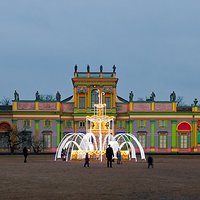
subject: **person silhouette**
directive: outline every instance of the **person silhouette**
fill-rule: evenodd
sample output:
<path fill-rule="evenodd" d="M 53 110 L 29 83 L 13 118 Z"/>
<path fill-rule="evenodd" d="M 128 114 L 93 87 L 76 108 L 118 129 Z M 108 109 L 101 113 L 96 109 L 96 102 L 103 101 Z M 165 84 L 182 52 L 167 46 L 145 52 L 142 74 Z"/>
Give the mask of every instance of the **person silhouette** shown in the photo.
<path fill-rule="evenodd" d="M 89 166 L 89 159 L 90 161 L 88 153 L 86 153 L 84 167 L 86 167 L 86 164 L 88 168 Z"/>
<path fill-rule="evenodd" d="M 109 167 L 112 168 L 112 159 L 114 155 L 112 147 L 109 145 L 108 144 L 108 148 L 106 150 L 107 166 L 109 169 Z"/>
<path fill-rule="evenodd" d="M 150 165 L 153 169 L 153 159 L 150 155 L 147 160 L 148 164 L 148 168 L 150 168 Z"/>
<path fill-rule="evenodd" d="M 121 154 L 120 149 L 118 149 L 117 154 L 117 164 L 121 164 Z"/>
<path fill-rule="evenodd" d="M 27 147 L 24 147 L 23 150 L 24 159 L 24 163 L 28 162 L 27 161 L 28 152 Z"/>

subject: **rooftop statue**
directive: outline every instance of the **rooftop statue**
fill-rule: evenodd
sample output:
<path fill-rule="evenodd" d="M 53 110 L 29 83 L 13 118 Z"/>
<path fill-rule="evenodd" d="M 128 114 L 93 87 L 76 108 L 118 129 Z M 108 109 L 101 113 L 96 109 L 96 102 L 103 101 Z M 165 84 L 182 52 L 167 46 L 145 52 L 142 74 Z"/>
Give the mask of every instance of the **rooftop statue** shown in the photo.
<path fill-rule="evenodd" d="M 129 101 L 132 102 L 133 101 L 133 97 L 134 95 L 132 91 L 129 93 Z"/>
<path fill-rule="evenodd" d="M 194 100 L 194 106 L 197 106 L 198 101 L 196 97 Z"/>
<path fill-rule="evenodd" d="M 19 101 L 19 95 L 15 89 L 14 95 L 14 99 L 15 101 Z"/>
<path fill-rule="evenodd" d="M 61 100 L 61 95 L 57 90 L 56 96 L 56 100 L 59 101 Z"/>
<path fill-rule="evenodd" d="M 176 101 L 176 95 L 174 91 L 170 94 L 170 101 L 172 102 Z"/>
<path fill-rule="evenodd" d="M 150 98 L 153 102 L 156 96 L 154 92 L 152 92 Z"/>
<path fill-rule="evenodd" d="M 154 101 L 156 96 L 154 92 L 152 92 L 150 98 L 148 99 L 145 100 L 147 101 Z"/>
<path fill-rule="evenodd" d="M 40 101 L 40 96 L 38 90 L 35 95 L 36 97 L 37 102 L 39 99 Z"/>
<path fill-rule="evenodd" d="M 103 66 L 101 64 L 100 69 L 101 74 L 103 71 Z"/>
<path fill-rule="evenodd" d="M 90 71 L 90 67 L 91 66 L 87 65 L 87 70 L 88 74 Z"/>
<path fill-rule="evenodd" d="M 79 66 L 75 65 L 74 70 L 75 74 L 77 71 L 78 67 Z"/>
<path fill-rule="evenodd" d="M 116 67 L 117 66 L 113 65 L 113 73 L 117 72 L 116 71 Z"/>

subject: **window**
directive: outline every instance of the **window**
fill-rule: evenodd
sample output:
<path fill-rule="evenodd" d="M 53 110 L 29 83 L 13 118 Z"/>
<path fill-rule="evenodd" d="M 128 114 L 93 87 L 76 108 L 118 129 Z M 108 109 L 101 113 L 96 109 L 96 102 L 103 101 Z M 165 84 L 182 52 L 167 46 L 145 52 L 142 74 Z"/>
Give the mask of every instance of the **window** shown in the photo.
<path fill-rule="evenodd" d="M 52 135 L 50 134 L 44 134 L 43 136 L 44 148 L 51 148 L 51 144 L 52 138 L 51 139 Z"/>
<path fill-rule="evenodd" d="M 73 128 L 73 126 L 72 121 L 66 121 L 66 128 Z"/>
<path fill-rule="evenodd" d="M 84 121 L 80 121 L 79 124 L 79 126 L 80 128 L 85 127 L 85 122 Z"/>
<path fill-rule="evenodd" d="M 79 97 L 79 107 L 80 109 L 84 109 L 85 107 L 85 97 Z"/>
<path fill-rule="evenodd" d="M 30 128 L 31 126 L 31 120 L 24 120 L 23 123 L 23 127 L 26 128 Z"/>
<path fill-rule="evenodd" d="M 200 144 L 200 132 L 198 132 L 198 134 L 196 135 L 198 135 L 197 139 L 197 143 Z"/>
<path fill-rule="evenodd" d="M 181 134 L 180 137 L 180 148 L 188 148 L 188 135 L 186 134 Z"/>
<path fill-rule="evenodd" d="M 9 133 L 7 132 L 1 132 L 0 135 L 0 148 L 4 148 L 8 147 L 8 139 Z"/>
<path fill-rule="evenodd" d="M 165 120 L 159 120 L 158 123 L 159 127 L 162 128 L 166 128 L 167 126 L 167 121 Z"/>
<path fill-rule="evenodd" d="M 44 123 L 44 128 L 50 128 L 51 126 L 51 121 L 49 120 L 45 120 Z"/>
<path fill-rule="evenodd" d="M 138 123 L 138 127 L 141 128 L 145 128 L 146 126 L 146 120 L 139 120 Z"/>
<path fill-rule="evenodd" d="M 91 107 L 94 107 L 94 104 L 97 104 L 99 101 L 98 93 L 97 90 L 93 90 L 91 93 Z"/>
<path fill-rule="evenodd" d="M 109 97 L 105 97 L 105 100 L 106 108 L 109 109 L 111 108 L 111 98 Z"/>
<path fill-rule="evenodd" d="M 159 137 L 159 148 L 167 148 L 167 135 L 165 134 L 160 134 Z"/>
<path fill-rule="evenodd" d="M 120 128 L 125 128 L 125 121 L 117 121 L 117 127 Z"/>
<path fill-rule="evenodd" d="M 146 146 L 146 134 L 139 134 L 138 136 L 138 140 L 144 149 Z"/>

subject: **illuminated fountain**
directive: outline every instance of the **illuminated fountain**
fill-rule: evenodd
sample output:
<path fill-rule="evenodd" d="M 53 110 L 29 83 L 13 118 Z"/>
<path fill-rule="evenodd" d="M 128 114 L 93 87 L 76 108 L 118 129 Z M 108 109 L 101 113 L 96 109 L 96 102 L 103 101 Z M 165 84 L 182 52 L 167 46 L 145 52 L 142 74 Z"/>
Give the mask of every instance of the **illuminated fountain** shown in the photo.
<path fill-rule="evenodd" d="M 91 158 L 97 159 L 102 161 L 105 156 L 106 149 L 109 143 L 113 149 L 113 150 L 116 155 L 117 150 L 120 149 L 124 159 L 134 159 L 137 161 L 136 153 L 135 144 L 140 151 L 141 159 L 145 159 L 144 151 L 140 143 L 134 135 L 127 133 L 120 133 L 114 134 L 114 116 L 106 116 L 106 104 L 103 104 L 103 101 L 102 101 L 104 93 L 97 89 L 99 99 L 99 103 L 94 105 L 94 115 L 86 117 L 86 134 L 82 133 L 69 133 L 64 136 L 59 145 L 56 152 L 55 159 L 61 158 L 61 153 L 63 149 L 65 149 L 66 157 L 66 161 L 74 159 L 83 159 L 87 151 Z"/>

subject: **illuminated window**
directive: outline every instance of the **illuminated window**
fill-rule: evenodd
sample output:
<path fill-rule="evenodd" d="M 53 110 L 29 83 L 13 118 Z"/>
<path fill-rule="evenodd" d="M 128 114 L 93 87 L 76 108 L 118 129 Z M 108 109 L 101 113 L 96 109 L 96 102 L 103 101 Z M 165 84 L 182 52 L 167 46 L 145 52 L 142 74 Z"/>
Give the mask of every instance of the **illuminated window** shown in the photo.
<path fill-rule="evenodd" d="M 167 135 L 165 134 L 160 134 L 159 137 L 159 148 L 167 148 Z"/>
<path fill-rule="evenodd" d="M 45 120 L 44 123 L 44 128 L 50 128 L 51 126 L 51 121 L 49 120 Z"/>
<path fill-rule="evenodd" d="M 84 109 L 85 107 L 85 97 L 79 97 L 79 107 L 80 109 Z"/>
<path fill-rule="evenodd" d="M 79 126 L 80 128 L 85 127 L 85 122 L 84 121 L 80 121 L 79 124 Z"/>
<path fill-rule="evenodd" d="M 138 123 L 138 127 L 141 128 L 145 128 L 146 126 L 146 120 L 139 120 Z"/>
<path fill-rule="evenodd" d="M 146 134 L 138 134 L 138 140 L 144 149 L 146 146 Z"/>
<path fill-rule="evenodd" d="M 50 134 L 43 134 L 43 136 L 44 148 L 51 148 L 52 146 L 52 141 L 51 143 L 52 139 L 52 135 Z"/>
<path fill-rule="evenodd" d="M 180 148 L 188 148 L 188 135 L 186 134 L 181 134 L 180 137 Z"/>
<path fill-rule="evenodd" d="M 31 126 L 31 120 L 24 120 L 23 123 L 23 128 L 30 128 Z"/>

